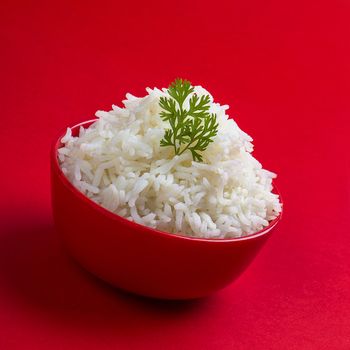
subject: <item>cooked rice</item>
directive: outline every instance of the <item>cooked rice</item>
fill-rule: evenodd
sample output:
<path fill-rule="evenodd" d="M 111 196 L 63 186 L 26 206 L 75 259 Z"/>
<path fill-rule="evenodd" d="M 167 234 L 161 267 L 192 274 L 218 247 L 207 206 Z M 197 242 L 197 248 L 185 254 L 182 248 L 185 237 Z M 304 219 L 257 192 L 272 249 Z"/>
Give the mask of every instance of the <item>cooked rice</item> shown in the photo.
<path fill-rule="evenodd" d="M 227 238 L 244 236 L 260 230 L 268 225 L 282 211 L 278 195 L 272 193 L 272 180 L 277 175 L 262 168 L 261 164 L 251 155 L 253 149 L 252 138 L 240 129 L 233 119 L 229 119 L 226 113 L 228 106 L 215 103 L 211 96 L 210 113 L 216 113 L 219 126 L 217 135 L 214 140 L 202 154 L 203 163 L 194 162 L 190 151 L 175 157 L 172 147 L 160 147 L 160 141 L 169 125 L 160 118 L 159 97 L 168 95 L 166 89 L 160 90 L 147 88 L 147 95 L 141 99 L 127 93 L 123 108 L 113 105 L 111 111 L 96 111 L 98 120 L 85 129 L 81 126 L 78 137 L 73 137 L 70 127 L 61 141 L 64 146 L 58 150 L 61 169 L 73 185 L 88 197 L 110 211 L 137 223 L 168 232 L 203 238 Z M 199 96 L 210 93 L 198 85 L 194 90 Z"/>

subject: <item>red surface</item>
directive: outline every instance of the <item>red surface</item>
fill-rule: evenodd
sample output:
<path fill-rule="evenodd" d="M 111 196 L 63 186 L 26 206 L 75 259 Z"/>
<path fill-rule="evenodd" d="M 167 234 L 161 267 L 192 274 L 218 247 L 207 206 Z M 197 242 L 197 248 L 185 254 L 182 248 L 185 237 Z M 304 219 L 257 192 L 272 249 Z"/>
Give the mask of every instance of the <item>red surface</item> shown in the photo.
<path fill-rule="evenodd" d="M 0 5 L 1 47 L 1 169 L 2 174 L 0 256 L 0 349 L 6 349 L 217 349 L 350 349 L 350 243 L 349 204 L 350 190 L 349 139 L 350 91 L 349 2 L 344 0 L 312 1 L 249 1 L 188 2 L 144 2 L 141 8 L 134 3 L 61 1 L 33 2 L 2 1 Z M 279 172 L 278 184 L 285 200 L 285 214 L 277 234 L 272 237 L 250 267 L 234 284 L 211 297 L 195 303 L 176 303 L 152 302 L 123 294 L 101 283 L 83 271 L 67 257 L 53 232 L 49 190 L 49 146 L 56 132 L 65 125 L 91 118 L 96 109 L 106 109 L 113 103 L 119 103 L 126 91 L 142 94 L 145 86 L 164 86 L 176 76 L 182 76 L 209 89 L 220 103 L 228 103 L 240 126 L 254 137 L 257 156 L 268 169 Z"/>
<path fill-rule="evenodd" d="M 174 300 L 198 298 L 208 296 L 221 289 L 237 278 L 248 266 L 275 229 L 282 214 L 272 221 L 269 226 L 249 236 L 233 239 L 203 239 L 165 233 L 130 221 L 114 214 L 98 205 L 84 195 L 72 185 L 60 169 L 57 151 L 62 145 L 60 141 L 64 134 L 62 134 L 53 145 L 51 152 L 51 177 L 53 214 L 55 227 L 69 253 L 86 269 L 109 283 L 126 291 L 149 297 Z M 87 128 L 93 121 L 87 121 L 71 127 L 73 136 L 77 136 L 81 127 Z"/>

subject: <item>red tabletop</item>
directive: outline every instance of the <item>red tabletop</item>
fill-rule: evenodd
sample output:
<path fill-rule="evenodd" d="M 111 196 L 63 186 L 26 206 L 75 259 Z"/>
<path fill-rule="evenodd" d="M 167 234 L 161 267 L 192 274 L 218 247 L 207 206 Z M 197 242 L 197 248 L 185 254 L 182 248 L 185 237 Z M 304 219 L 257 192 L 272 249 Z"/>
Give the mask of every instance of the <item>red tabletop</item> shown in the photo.
<path fill-rule="evenodd" d="M 350 3 L 344 0 L 308 1 L 147 1 L 140 3 L 129 1 L 35 1 L 21 2 L 8 0 L 0 3 L 1 128 L 0 273 L 0 349 L 51 349 L 350 349 L 350 240 L 349 207 L 350 201 L 349 126 L 350 114 L 349 29 Z M 93 118 L 96 109 L 109 109 L 112 103 L 119 105 L 126 92 L 142 95 L 146 86 L 164 87 L 177 76 L 205 86 L 220 103 L 231 105 L 230 112 L 242 128 L 254 137 L 257 157 L 266 168 L 279 173 L 277 183 L 284 198 L 285 215 L 278 229 L 246 272 L 232 285 L 209 298 L 193 302 L 172 302 L 152 301 L 124 294 L 97 280 L 74 263 L 66 254 L 53 230 L 50 203 L 49 176 L 49 147 L 54 136 L 66 125 Z"/>

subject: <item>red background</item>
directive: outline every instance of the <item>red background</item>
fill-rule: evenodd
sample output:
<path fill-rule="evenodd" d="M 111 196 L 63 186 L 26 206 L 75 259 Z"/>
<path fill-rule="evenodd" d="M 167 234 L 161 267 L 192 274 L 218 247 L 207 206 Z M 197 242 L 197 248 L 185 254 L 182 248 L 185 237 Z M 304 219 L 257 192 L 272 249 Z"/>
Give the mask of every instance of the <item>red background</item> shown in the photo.
<path fill-rule="evenodd" d="M 0 61 L 1 79 L 1 143 L 0 326 L 0 349 L 319 349 L 350 349 L 350 281 L 349 168 L 349 33 L 350 4 L 347 0 L 307 1 L 179 1 L 167 2 L 158 0 L 140 3 L 111 1 L 35 1 L 31 2 L 1 1 L 0 9 L 1 49 Z M 126 92 L 142 95 L 146 86 L 165 86 L 178 75 L 205 86 L 220 102 L 231 106 L 231 113 L 242 128 L 254 137 L 257 157 L 265 167 L 279 174 L 278 184 L 285 200 L 285 214 L 279 228 L 247 271 L 232 285 L 213 296 L 196 302 L 174 303 L 147 300 L 127 295 L 113 289 L 86 273 L 67 257 L 54 233 L 50 208 L 48 147 L 58 131 L 71 123 L 91 119 L 96 109 L 108 109 L 112 103 L 119 104 Z"/>

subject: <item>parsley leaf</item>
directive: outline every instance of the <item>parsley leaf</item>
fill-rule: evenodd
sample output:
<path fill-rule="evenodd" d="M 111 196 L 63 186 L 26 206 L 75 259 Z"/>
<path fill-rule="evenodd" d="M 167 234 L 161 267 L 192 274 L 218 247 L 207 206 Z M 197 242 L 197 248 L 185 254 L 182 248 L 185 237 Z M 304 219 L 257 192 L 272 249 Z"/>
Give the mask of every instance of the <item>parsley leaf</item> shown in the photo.
<path fill-rule="evenodd" d="M 159 105 L 162 109 L 160 116 L 163 121 L 168 121 L 171 128 L 166 130 L 163 138 L 160 142 L 160 146 L 164 147 L 168 146 L 172 146 L 176 155 L 180 155 L 186 151 L 190 151 L 194 161 L 202 162 L 204 157 L 198 152 L 204 152 L 218 132 L 218 126 L 216 114 L 209 113 L 210 99 L 210 95 L 203 95 L 200 97 L 194 93 L 194 88 L 188 80 L 177 79 L 171 83 L 168 89 L 169 97 L 161 97 Z M 191 94 L 188 104 L 188 109 L 184 109 L 184 103 Z"/>

